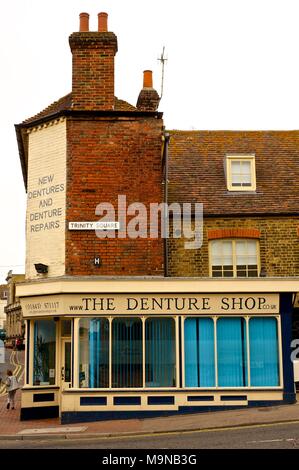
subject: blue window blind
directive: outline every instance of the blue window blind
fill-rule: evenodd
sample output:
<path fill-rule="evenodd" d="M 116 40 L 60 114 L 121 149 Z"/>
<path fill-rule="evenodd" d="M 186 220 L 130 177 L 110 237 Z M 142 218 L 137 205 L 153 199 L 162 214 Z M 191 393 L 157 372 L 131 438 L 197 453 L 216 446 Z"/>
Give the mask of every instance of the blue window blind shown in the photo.
<path fill-rule="evenodd" d="M 277 320 L 274 318 L 252 318 L 249 323 L 250 353 L 250 364 L 251 386 L 279 386 L 279 364 L 278 341 Z"/>
<path fill-rule="evenodd" d="M 146 361 L 145 365 L 146 369 L 146 387 L 171 387 L 175 386 L 176 374 L 175 369 L 176 365 L 175 354 L 175 321 L 171 318 L 155 318 L 153 319 L 147 319 L 145 324 L 146 346 Z"/>
<path fill-rule="evenodd" d="M 214 345 L 214 321 L 210 318 L 187 318 L 184 323 L 185 349 L 185 383 L 186 387 L 211 387 L 215 386 L 215 368 Z"/>
<path fill-rule="evenodd" d="M 113 320 L 112 325 L 112 387 L 119 388 L 142 387 L 143 383 L 142 376 L 142 363 L 143 359 L 142 348 L 142 324 L 141 319 L 135 318 L 118 318 Z"/>
<path fill-rule="evenodd" d="M 107 319 L 103 318 L 96 319 L 89 320 L 89 388 L 104 388 L 109 387 L 109 323 Z"/>
<path fill-rule="evenodd" d="M 248 382 L 247 356 L 246 323 L 243 318 L 222 318 L 217 320 L 217 347 L 218 369 L 218 385 L 225 387 L 234 387 L 247 386 Z"/>

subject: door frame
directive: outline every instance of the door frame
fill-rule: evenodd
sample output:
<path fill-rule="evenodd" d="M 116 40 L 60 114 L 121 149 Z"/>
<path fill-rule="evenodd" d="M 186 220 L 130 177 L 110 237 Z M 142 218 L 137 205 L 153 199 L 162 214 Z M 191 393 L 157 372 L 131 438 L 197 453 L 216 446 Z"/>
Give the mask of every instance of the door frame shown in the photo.
<path fill-rule="evenodd" d="M 65 337 L 61 338 L 61 357 L 60 378 L 61 390 L 63 393 L 63 390 L 68 389 L 71 387 L 72 383 L 72 342 L 71 337 Z M 65 353 L 65 346 L 68 342 L 70 345 L 70 382 L 65 382 Z"/>

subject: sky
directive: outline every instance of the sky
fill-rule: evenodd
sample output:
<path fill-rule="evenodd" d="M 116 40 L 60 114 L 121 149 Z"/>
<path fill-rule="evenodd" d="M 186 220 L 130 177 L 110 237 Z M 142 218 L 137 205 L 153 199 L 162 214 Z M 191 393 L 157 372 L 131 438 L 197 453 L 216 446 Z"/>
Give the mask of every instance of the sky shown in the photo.
<path fill-rule="evenodd" d="M 71 55 L 67 37 L 79 28 L 79 12 L 90 13 L 90 30 L 97 30 L 97 14 L 102 11 L 108 12 L 108 27 L 118 36 L 118 49 L 115 66 L 115 95 L 135 105 L 142 83 L 142 73 L 146 68 L 154 71 L 154 87 L 161 93 L 161 63 L 157 60 L 165 46 L 166 58 L 164 92 L 159 108 L 164 114 L 166 129 L 299 129 L 299 27 L 299 0 L 184 0 L 50 0 L 6 0 L 1 3 L 0 54 L 0 91 L 1 169 L 0 178 L 1 210 L 0 283 L 4 282 L 9 269 L 16 273 L 24 271 L 25 251 L 25 222 L 26 196 L 20 168 L 14 125 L 35 114 L 53 102 L 71 91 Z"/>

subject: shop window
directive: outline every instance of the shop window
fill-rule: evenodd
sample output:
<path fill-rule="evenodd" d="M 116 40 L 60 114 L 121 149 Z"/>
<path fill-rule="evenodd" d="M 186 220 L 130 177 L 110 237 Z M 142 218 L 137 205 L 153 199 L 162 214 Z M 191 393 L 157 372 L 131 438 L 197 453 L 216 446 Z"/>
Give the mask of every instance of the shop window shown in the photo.
<path fill-rule="evenodd" d="M 256 189 L 255 160 L 255 155 L 246 155 L 242 156 L 238 155 L 228 155 L 226 158 L 226 167 L 227 189 L 230 191 L 255 191 Z"/>
<path fill-rule="evenodd" d="M 248 385 L 247 349 L 246 332 L 246 323 L 244 318 L 221 318 L 217 320 L 217 351 L 218 373 L 218 386 L 223 387 L 240 387 Z"/>
<path fill-rule="evenodd" d="M 245 239 L 222 239 L 218 240 L 212 240 L 210 243 L 210 270 L 212 277 L 257 277 L 259 272 L 259 245 L 257 240 Z"/>
<path fill-rule="evenodd" d="M 79 383 L 81 388 L 109 388 L 109 321 L 105 318 L 96 318 L 94 319 L 81 319 L 79 332 L 80 334 L 79 357 Z"/>
<path fill-rule="evenodd" d="M 176 362 L 175 357 L 176 353 L 175 346 L 175 321 L 171 318 L 152 318 L 145 321 L 145 334 L 146 340 L 145 344 L 146 350 L 146 360 L 145 364 L 146 382 L 146 387 L 173 387 L 176 383 Z"/>
<path fill-rule="evenodd" d="M 117 388 L 143 387 L 143 362 L 142 327 L 142 323 L 141 319 L 135 318 L 117 318 L 112 321 L 112 387 Z"/>
<path fill-rule="evenodd" d="M 278 337 L 277 320 L 274 318 L 252 318 L 249 322 L 250 354 L 250 368 L 251 386 L 279 386 L 279 362 Z"/>
<path fill-rule="evenodd" d="M 214 329 L 214 321 L 210 318 L 187 318 L 184 323 L 184 334 L 185 342 L 184 346 L 185 354 L 185 387 L 215 387 L 215 374 Z"/>
<path fill-rule="evenodd" d="M 56 323 L 52 320 L 38 320 L 34 322 L 34 354 L 33 377 L 33 385 L 54 385 L 55 383 L 56 339 Z"/>

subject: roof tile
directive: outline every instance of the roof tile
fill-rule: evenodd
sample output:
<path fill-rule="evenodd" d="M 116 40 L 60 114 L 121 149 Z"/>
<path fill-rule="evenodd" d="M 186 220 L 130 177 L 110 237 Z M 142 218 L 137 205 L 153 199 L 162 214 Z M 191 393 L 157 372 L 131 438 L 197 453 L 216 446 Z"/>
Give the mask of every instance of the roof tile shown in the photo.
<path fill-rule="evenodd" d="M 169 155 L 169 202 L 188 203 L 203 203 L 204 215 L 268 214 L 289 213 L 299 213 L 299 131 L 183 131 L 175 130 L 169 132 L 170 136 Z M 239 152 L 245 154 L 255 154 L 257 187 L 256 192 L 231 192 L 227 190 L 224 167 L 225 159 L 227 154 Z"/>

